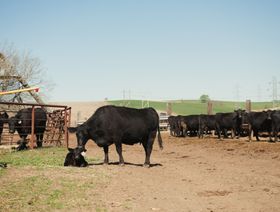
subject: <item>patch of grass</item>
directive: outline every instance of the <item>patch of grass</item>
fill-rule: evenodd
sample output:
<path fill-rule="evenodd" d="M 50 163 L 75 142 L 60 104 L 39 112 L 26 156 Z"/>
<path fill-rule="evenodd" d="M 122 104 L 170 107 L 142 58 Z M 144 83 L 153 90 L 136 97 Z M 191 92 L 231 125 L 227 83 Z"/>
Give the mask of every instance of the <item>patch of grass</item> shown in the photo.
<path fill-rule="evenodd" d="M 50 148 L 46 148 L 39 149 L 16 152 L 0 151 L 0 162 L 8 163 L 8 167 L 0 170 L 0 178 L 1 182 L 0 191 L 0 211 L 35 211 L 74 210 L 78 210 L 82 209 L 91 211 L 94 208 L 100 206 L 100 202 L 94 203 L 94 192 L 97 184 L 107 182 L 108 176 L 103 173 L 96 173 L 95 169 L 91 168 L 63 167 L 65 157 L 68 152 L 67 148 L 54 147 Z M 95 162 L 100 160 L 95 158 L 85 158 L 89 162 Z M 99 208 L 106 212 L 102 207 Z"/>
<path fill-rule="evenodd" d="M 83 183 L 75 183 L 78 184 L 75 188 L 74 186 L 74 182 L 70 180 L 70 184 L 66 183 L 62 184 L 63 180 L 62 178 L 58 178 L 52 179 L 48 177 L 44 176 L 36 175 L 38 176 L 23 177 L 15 182 L 5 186 L 5 191 L 2 187 L 0 190 L 2 195 L 0 196 L 1 203 L 5 203 L 0 205 L 0 211 L 23 211 L 21 210 L 30 211 L 38 211 L 42 209 L 45 211 L 51 211 L 55 209 L 71 208 L 72 207 L 86 205 L 86 202 L 81 198 L 87 189 L 85 185 L 88 181 L 83 181 Z"/>
<path fill-rule="evenodd" d="M 22 167 L 25 166 L 34 166 L 38 167 L 55 166 L 62 166 L 66 155 L 68 151 L 66 148 L 62 148 L 54 147 L 49 148 L 45 148 L 22 151 L 9 152 L 1 153 L 0 156 L 0 161 L 8 164 L 12 166 Z"/>
<path fill-rule="evenodd" d="M 108 210 L 104 208 L 100 207 L 96 207 L 95 212 L 107 212 Z"/>
<path fill-rule="evenodd" d="M 172 103 L 172 109 L 174 113 L 182 115 L 201 114 L 206 114 L 207 110 L 207 103 L 201 103 L 201 101 L 197 100 L 171 100 L 173 101 L 168 101 Z M 235 108 L 236 110 L 236 102 L 224 101 L 212 101 L 213 103 L 213 113 L 222 112 L 232 112 Z M 108 103 L 113 105 L 120 106 L 127 105 L 128 107 L 137 108 L 142 108 L 142 103 L 146 103 L 147 102 L 142 102 L 142 100 L 117 100 L 113 101 L 108 101 Z M 157 110 L 162 111 L 166 111 L 167 105 L 167 101 L 154 101 L 149 101 L 149 106 L 154 108 Z M 252 102 L 252 110 L 258 110 L 270 108 L 272 107 L 272 103 L 270 102 Z M 239 107 L 244 109 L 245 107 L 245 102 L 238 102 Z"/>
<path fill-rule="evenodd" d="M 52 167 L 63 166 L 66 155 L 69 151 L 65 148 L 59 147 L 46 147 L 44 148 L 36 149 L 32 150 L 20 151 L 9 152 L 9 151 L 4 152 L 0 152 L 0 162 L 2 162 L 6 163 L 11 166 L 21 167 L 26 166 L 33 166 L 45 168 L 46 167 Z M 92 158 L 87 158 L 85 159 L 89 162 L 95 162 L 99 160 L 100 159 Z M 1 170 L 0 173 L 1 175 Z"/>

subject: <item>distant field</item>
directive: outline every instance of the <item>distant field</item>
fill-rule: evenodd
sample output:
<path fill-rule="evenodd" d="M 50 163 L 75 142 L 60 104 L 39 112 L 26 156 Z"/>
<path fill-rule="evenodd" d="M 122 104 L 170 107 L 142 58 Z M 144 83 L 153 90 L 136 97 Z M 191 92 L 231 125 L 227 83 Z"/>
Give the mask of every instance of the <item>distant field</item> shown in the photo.
<path fill-rule="evenodd" d="M 198 100 L 179 100 L 175 101 L 169 101 L 172 102 L 172 109 L 173 113 L 178 114 L 184 115 L 195 114 L 206 114 L 207 112 L 207 103 L 202 103 Z M 241 102 L 237 103 L 235 102 L 217 101 L 213 101 L 213 111 L 214 113 L 221 112 L 230 112 L 239 107 L 244 109 L 245 107 L 245 102 Z M 126 106 L 136 108 L 142 108 L 142 105 L 147 106 L 148 105 L 147 101 L 137 100 L 125 100 L 127 101 L 121 100 L 117 100 L 113 101 L 108 101 L 109 104 L 111 104 L 119 106 Z M 168 102 L 160 101 L 149 101 L 149 106 L 154 108 L 157 110 L 162 111 L 166 111 L 167 103 Z M 272 107 L 272 103 L 270 102 L 252 102 L 252 110 L 258 110 L 270 108 Z"/>

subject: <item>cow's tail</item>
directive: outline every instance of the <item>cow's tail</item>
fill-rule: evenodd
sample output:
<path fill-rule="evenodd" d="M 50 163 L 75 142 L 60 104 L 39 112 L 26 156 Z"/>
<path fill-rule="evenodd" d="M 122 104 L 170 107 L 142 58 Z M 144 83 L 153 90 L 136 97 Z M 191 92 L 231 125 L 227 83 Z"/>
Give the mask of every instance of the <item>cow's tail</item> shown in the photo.
<path fill-rule="evenodd" d="M 160 130 L 160 128 L 158 124 L 158 143 L 161 150 L 163 149 L 163 144 L 161 135 Z"/>

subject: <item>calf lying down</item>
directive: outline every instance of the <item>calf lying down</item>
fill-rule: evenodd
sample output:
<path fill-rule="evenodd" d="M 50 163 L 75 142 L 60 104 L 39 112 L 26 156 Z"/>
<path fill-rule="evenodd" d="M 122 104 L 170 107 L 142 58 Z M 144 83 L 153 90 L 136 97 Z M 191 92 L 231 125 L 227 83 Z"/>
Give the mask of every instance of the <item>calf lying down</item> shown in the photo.
<path fill-rule="evenodd" d="M 75 158 L 75 151 L 79 151 L 76 149 L 68 148 L 69 152 L 67 154 L 65 159 L 64 166 L 71 166 L 82 167 L 86 167 L 88 164 L 83 155 L 82 154 L 78 154 L 77 158 L 76 156 Z"/>

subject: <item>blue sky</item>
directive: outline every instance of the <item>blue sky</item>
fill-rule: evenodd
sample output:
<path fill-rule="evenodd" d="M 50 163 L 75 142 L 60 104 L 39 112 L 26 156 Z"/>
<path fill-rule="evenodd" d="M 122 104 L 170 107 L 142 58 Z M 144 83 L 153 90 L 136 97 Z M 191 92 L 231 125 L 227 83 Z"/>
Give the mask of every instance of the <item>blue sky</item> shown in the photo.
<path fill-rule="evenodd" d="M 127 97 L 129 90 L 131 98 L 160 99 L 198 99 L 201 94 L 208 94 L 211 99 L 230 100 L 270 100 L 272 92 L 270 83 L 273 76 L 280 78 L 280 1 L 236 0 L 222 0 L 218 1 L 200 0 L 186 1 L 172 0 L 143 0 L 135 1 L 130 0 L 75 1 L 57 0 L 40 1 L 2 0 L 0 10 L 0 43 L 13 43 L 15 47 L 21 51 L 30 51 L 33 56 L 39 58 L 47 75 L 56 85 L 49 97 L 49 101 L 93 101 L 107 99 L 122 99 L 124 89 Z"/>

